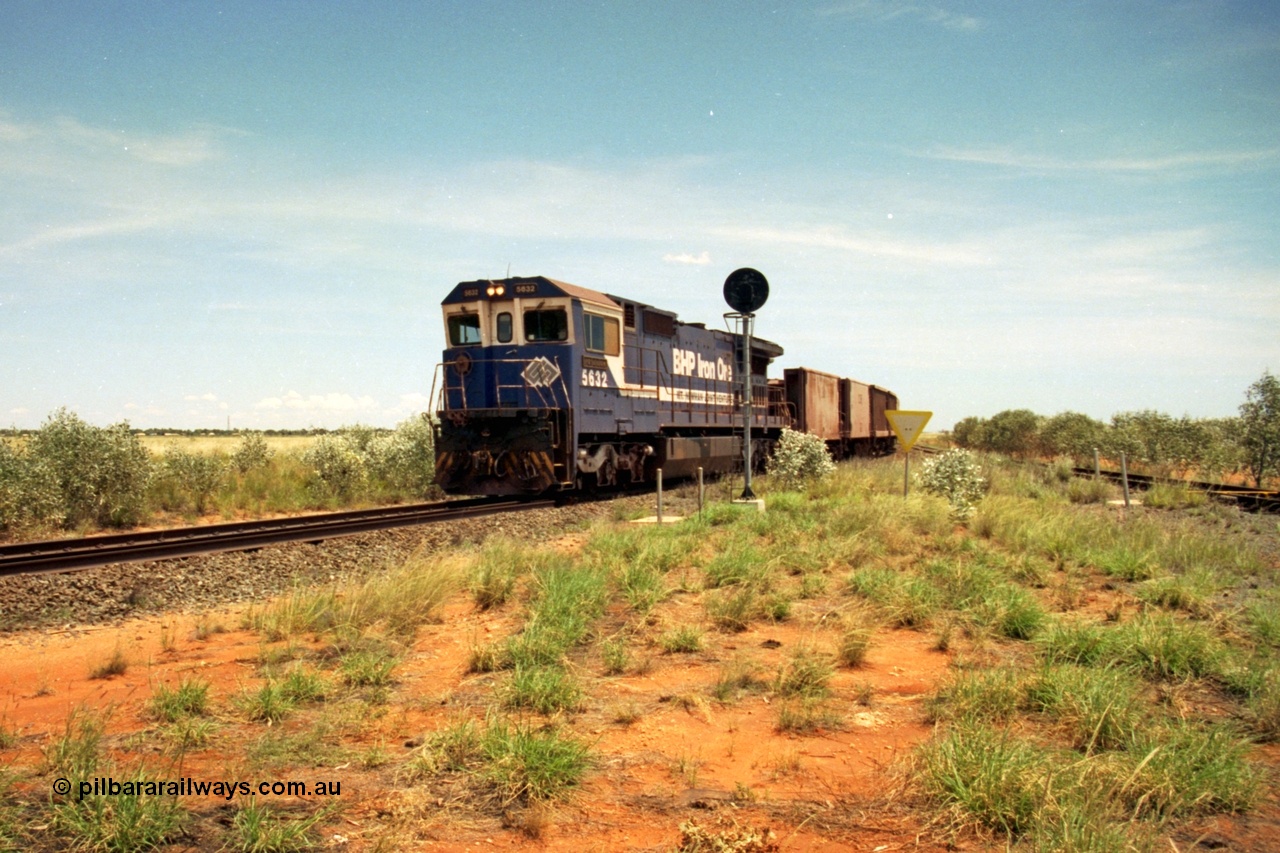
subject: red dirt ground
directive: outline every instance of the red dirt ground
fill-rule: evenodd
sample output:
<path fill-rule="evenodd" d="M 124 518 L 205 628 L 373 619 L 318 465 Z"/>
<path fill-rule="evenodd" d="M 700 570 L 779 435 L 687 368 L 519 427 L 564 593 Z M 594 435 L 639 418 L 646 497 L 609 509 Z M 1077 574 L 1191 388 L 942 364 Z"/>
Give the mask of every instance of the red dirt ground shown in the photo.
<path fill-rule="evenodd" d="M 465 713 L 483 713 L 503 675 L 470 674 L 467 667 L 474 647 L 506 636 L 518 627 L 519 606 L 481 612 L 461 592 L 447 605 L 438 623 L 425 626 L 395 671 L 397 682 L 385 704 L 328 702 L 294 715 L 274 728 L 245 720 L 234 699 L 262 682 L 263 653 L 283 647 L 241 627 L 246 607 L 201 614 L 175 614 L 113 626 L 27 632 L 0 638 L 0 731 L 17 736 L 0 754 L 0 765 L 22 773 L 41 766 L 45 749 L 65 732 L 68 717 L 81 708 L 109 715 L 107 747 L 124 768 L 142 761 L 161 779 L 341 781 L 340 809 L 317 828 L 322 848 L 348 850 L 672 850 L 681 842 L 681 825 L 691 821 L 712 831 L 752 827 L 772 832 L 777 848 L 743 846 L 741 850 L 848 851 L 1005 850 L 1005 844 L 936 826 L 902 791 L 901 762 L 930 734 L 921 705 L 944 677 L 955 651 L 941 652 L 932 632 L 880 629 L 863 666 L 834 675 L 832 704 L 844 727 L 803 736 L 778 732 L 777 699 L 762 690 L 722 704 L 709 696 L 724 663 L 737 658 L 751 660 L 766 680 L 801 646 L 829 647 L 831 636 L 816 605 L 800 601 L 786 622 L 756 624 L 740 634 L 707 633 L 704 652 L 666 655 L 656 646 L 637 642 L 631 667 L 624 676 L 602 676 L 598 659 L 579 663 L 590 693 L 582 711 L 565 719 L 575 735 L 591 743 L 594 767 L 570 799 L 542 809 L 487 809 L 404 780 L 401 770 L 421 739 Z M 160 727 L 146 712 L 156 686 L 194 677 L 208 682 L 216 729 L 207 747 L 189 749 L 176 767 L 162 753 Z M 1173 849 L 1280 850 L 1280 806 L 1274 792 L 1250 815 L 1220 817 L 1178 834 Z M 321 721 L 334 757 L 329 763 L 267 764 L 250 759 L 251 748 L 268 735 L 314 732 Z M 169 850 L 198 850 L 221 847 L 234 805 L 212 796 L 185 798 L 193 819 L 188 836 Z M 654 631 L 701 620 L 701 606 L 678 593 L 662 605 Z M 18 794 L 42 803 L 52 778 L 36 774 L 17 784 Z M 124 674 L 100 680 L 89 677 L 119 648 L 130 664 Z M 271 797 L 267 801 L 288 814 L 307 815 L 318 801 Z M 1261 747 L 1257 755 L 1268 767 L 1280 767 L 1280 747 Z"/>
<path fill-rule="evenodd" d="M 728 705 L 709 698 L 721 662 L 740 655 L 755 662 L 766 679 L 798 646 L 814 642 L 814 624 L 801 619 L 755 627 L 738 635 L 708 634 L 709 651 L 691 655 L 667 655 L 654 647 L 642 673 L 596 678 L 585 712 L 574 716 L 573 731 L 591 742 L 596 764 L 577 793 L 549 810 L 505 821 L 450 803 L 424 802 L 414 787 L 396 782 L 394 768 L 410 751 L 403 746 L 449 722 L 473 697 L 478 704 L 495 676 L 469 675 L 466 666 L 474 644 L 507 634 L 515 625 L 514 612 L 482 613 L 461 596 L 448 606 L 441 622 L 421 629 L 413 652 L 396 669 L 399 682 L 381 718 L 362 721 L 340 739 L 349 753 L 377 749 L 388 755 L 388 764 L 372 770 L 350 757 L 334 767 L 263 771 L 247 762 L 244 747 L 264 730 L 240 718 L 232 699 L 262 681 L 259 660 L 266 645 L 258 634 L 240 629 L 244 609 L 132 621 L 122 625 L 18 634 L 0 639 L 0 725 L 18 740 L 0 759 L 12 768 L 39 768 L 45 747 L 64 733 L 67 719 L 78 708 L 109 712 L 108 743 L 125 766 L 139 749 L 137 736 L 158 729 L 146 711 L 156 685 L 195 677 L 208 682 L 219 727 L 208 748 L 186 752 L 181 768 L 169 768 L 153 754 L 149 765 L 157 778 L 342 781 L 341 815 L 323 827 L 324 843 L 351 850 L 383 849 L 476 850 L 531 847 L 544 850 L 671 849 L 680 842 L 680 823 L 691 820 L 712 830 L 737 825 L 771 828 L 782 850 L 945 850 L 906 809 L 897 809 L 883 796 L 893 783 L 890 766 L 929 734 L 919 707 L 947 668 L 948 655 L 931 649 L 930 636 L 910 631 L 880 632 L 863 668 L 838 671 L 832 683 L 846 729 L 799 737 L 776 732 L 776 710 L 765 693 L 750 693 Z M 103 680 L 89 676 L 119 648 L 129 662 L 126 673 Z M 214 797 L 188 799 L 189 810 L 214 821 L 226 805 Z M 851 699 L 866 684 L 875 697 L 866 708 Z M 282 725 L 301 730 L 315 723 L 298 717 Z M 615 722 L 621 708 L 637 717 L 630 725 Z M 43 799 L 46 791 L 31 789 L 28 796 Z"/>

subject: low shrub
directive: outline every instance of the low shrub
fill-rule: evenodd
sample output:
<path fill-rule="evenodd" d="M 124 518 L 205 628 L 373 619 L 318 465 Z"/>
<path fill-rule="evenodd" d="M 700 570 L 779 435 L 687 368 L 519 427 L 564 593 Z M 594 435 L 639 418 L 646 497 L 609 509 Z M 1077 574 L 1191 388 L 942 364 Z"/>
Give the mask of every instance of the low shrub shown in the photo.
<path fill-rule="evenodd" d="M 954 449 L 944 453 L 926 458 L 916 480 L 924 491 L 947 499 L 956 518 L 967 519 L 973 514 L 977 503 L 985 492 L 986 482 L 982 475 L 981 468 L 973 454 L 963 449 Z"/>
<path fill-rule="evenodd" d="M 821 438 L 807 433 L 784 429 L 775 445 L 773 452 L 766 466 L 767 473 L 784 489 L 797 489 L 809 481 L 822 478 L 835 470 L 835 465 L 830 456 L 825 443 Z"/>

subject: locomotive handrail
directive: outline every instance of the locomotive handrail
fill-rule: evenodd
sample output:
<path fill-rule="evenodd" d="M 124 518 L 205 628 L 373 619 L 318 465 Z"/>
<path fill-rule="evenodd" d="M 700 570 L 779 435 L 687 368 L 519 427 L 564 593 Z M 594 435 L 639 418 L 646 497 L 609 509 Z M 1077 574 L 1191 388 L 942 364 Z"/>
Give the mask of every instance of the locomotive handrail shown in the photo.
<path fill-rule="evenodd" d="M 437 403 L 437 411 L 467 411 L 470 407 L 467 401 L 467 386 L 465 375 L 479 365 L 492 366 L 508 364 L 530 366 L 541 359 L 553 363 L 558 375 L 547 385 L 532 385 L 527 380 L 521 383 L 502 382 L 501 371 L 494 369 L 491 377 L 496 408 L 566 408 L 570 405 L 569 394 L 559 356 L 550 359 L 541 355 L 535 358 L 459 358 L 443 362 L 437 367 L 443 371 L 441 399 Z M 504 390 L 515 392 L 515 396 L 523 395 L 523 401 L 504 402 Z M 461 406 L 453 406 L 450 396 L 451 392 L 457 392 Z M 530 402 L 532 393 L 537 395 L 536 405 Z M 456 385 L 450 382 L 451 372 L 457 381 Z M 555 399 L 557 387 L 560 393 L 560 400 Z"/>
<path fill-rule="evenodd" d="M 703 417 L 696 423 L 735 426 L 741 401 L 738 382 L 692 376 L 678 377 L 667 366 L 665 352 L 659 349 L 632 344 L 624 348 L 624 373 L 630 386 L 645 389 L 652 387 L 657 393 L 659 405 L 667 410 L 670 421 L 674 424 L 680 414 L 690 425 L 695 423 L 695 416 Z M 768 425 L 769 411 L 773 411 L 783 400 L 782 392 L 776 392 L 758 383 L 753 383 L 753 401 L 756 408 L 755 419 L 760 426 Z M 653 367 L 646 366 L 646 355 L 652 354 Z M 696 399 L 697 393 L 704 395 L 701 401 Z M 718 397 L 726 402 L 714 402 Z"/>

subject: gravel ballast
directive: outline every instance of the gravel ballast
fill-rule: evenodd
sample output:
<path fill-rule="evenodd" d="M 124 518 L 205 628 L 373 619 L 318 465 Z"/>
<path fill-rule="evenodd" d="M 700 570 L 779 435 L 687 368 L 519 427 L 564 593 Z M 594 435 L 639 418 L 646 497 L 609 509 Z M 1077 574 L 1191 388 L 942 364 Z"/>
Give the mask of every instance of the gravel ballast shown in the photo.
<path fill-rule="evenodd" d="M 119 622 L 128 618 L 173 611 L 196 611 L 245 602 L 261 602 L 284 593 L 301 584 L 336 583 L 354 580 L 373 572 L 402 563 L 415 553 L 437 551 L 483 541 L 489 535 L 506 535 L 525 541 L 552 541 L 596 518 L 617 517 L 620 501 L 635 502 L 636 509 L 652 503 L 652 496 L 511 512 L 486 517 L 359 534 L 320 542 L 273 545 L 254 551 L 107 566 L 68 573 L 0 577 L 0 632 Z"/>

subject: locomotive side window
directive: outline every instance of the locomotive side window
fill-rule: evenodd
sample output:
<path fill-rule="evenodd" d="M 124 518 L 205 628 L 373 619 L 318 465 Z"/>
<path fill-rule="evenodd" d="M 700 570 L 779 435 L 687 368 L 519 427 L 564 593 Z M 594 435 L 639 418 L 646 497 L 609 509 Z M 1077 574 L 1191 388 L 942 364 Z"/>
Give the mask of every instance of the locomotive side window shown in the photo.
<path fill-rule="evenodd" d="M 608 318 L 596 315 L 584 313 L 585 346 L 588 351 L 599 352 L 608 355 L 617 355 L 619 351 L 620 340 L 618 319 Z"/>
<path fill-rule="evenodd" d="M 525 311 L 523 317 L 525 340 L 532 342 L 563 341 L 568 340 L 568 325 L 567 314 L 564 308 Z"/>
<path fill-rule="evenodd" d="M 513 320 L 511 312 L 502 312 L 497 315 L 496 322 L 496 336 L 499 343 L 511 343 L 513 336 Z"/>
<path fill-rule="evenodd" d="M 448 317 L 448 329 L 451 346 L 462 346 L 477 345 L 481 343 L 480 319 L 479 314 L 461 314 Z"/>

